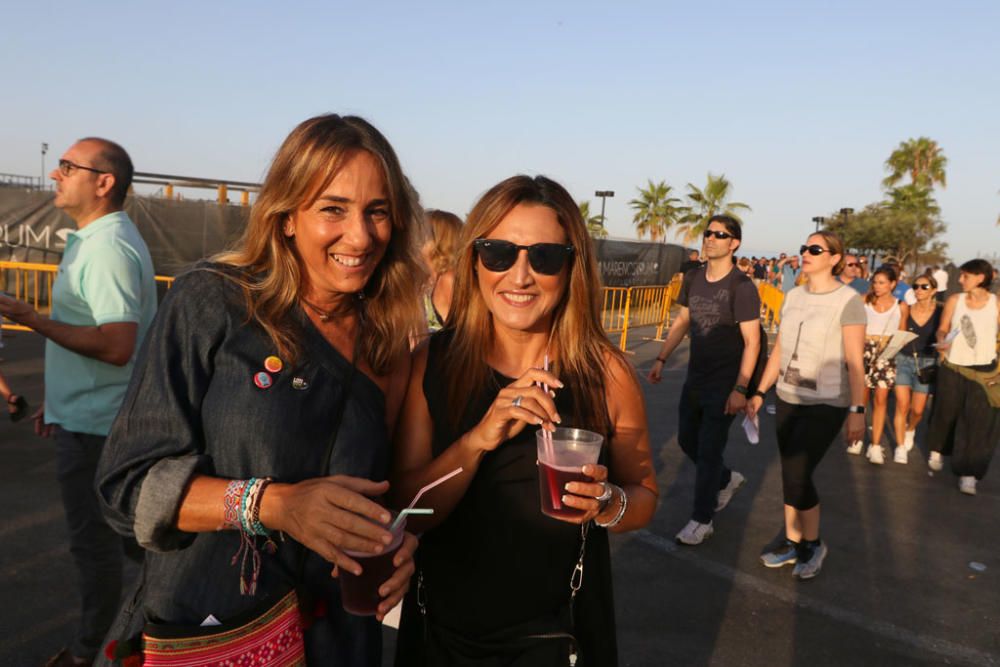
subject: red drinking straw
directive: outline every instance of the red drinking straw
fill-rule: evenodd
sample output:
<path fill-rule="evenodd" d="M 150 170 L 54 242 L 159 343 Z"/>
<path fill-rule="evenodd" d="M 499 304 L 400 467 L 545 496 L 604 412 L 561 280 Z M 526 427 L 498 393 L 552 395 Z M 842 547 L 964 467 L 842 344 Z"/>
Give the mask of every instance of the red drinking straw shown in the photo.
<path fill-rule="evenodd" d="M 555 470 L 550 466 L 546 465 L 545 468 L 547 483 L 549 489 L 551 502 L 554 510 L 562 510 L 561 491 L 558 487 L 558 483 L 555 477 Z M 555 463 L 554 448 L 551 433 L 542 426 L 543 447 L 549 460 L 554 466 Z M 550 366 L 547 352 L 544 357 L 544 361 L 543 370 L 548 371 Z M 547 395 L 550 389 L 547 384 L 543 382 L 542 386 Z"/>

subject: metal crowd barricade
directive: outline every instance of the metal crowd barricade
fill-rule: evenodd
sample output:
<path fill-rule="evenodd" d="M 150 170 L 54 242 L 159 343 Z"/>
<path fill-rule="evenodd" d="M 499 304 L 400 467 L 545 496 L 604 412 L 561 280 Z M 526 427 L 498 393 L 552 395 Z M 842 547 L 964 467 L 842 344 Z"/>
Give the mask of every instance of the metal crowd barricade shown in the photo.
<path fill-rule="evenodd" d="M 676 276 L 667 286 L 603 287 L 602 326 L 607 334 L 619 334 L 619 348 L 626 352 L 629 327 L 657 325 L 656 338 L 660 339 L 665 324 L 669 327 L 670 309 L 676 299 L 680 289 L 680 276 Z"/>
<path fill-rule="evenodd" d="M 52 288 L 59 265 L 22 262 L 0 261 L 0 290 L 30 304 L 39 312 L 46 315 L 51 314 Z M 6 330 L 21 331 L 31 331 L 30 328 L 2 319 L 2 328 Z M 156 282 L 168 288 L 172 285 L 174 278 L 167 276 L 155 276 Z"/>

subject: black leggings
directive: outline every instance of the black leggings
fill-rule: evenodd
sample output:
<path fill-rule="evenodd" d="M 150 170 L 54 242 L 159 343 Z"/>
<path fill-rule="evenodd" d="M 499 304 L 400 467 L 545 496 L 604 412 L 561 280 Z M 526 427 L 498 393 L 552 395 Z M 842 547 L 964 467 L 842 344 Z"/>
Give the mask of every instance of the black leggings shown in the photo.
<path fill-rule="evenodd" d="M 847 414 L 847 409 L 824 404 L 808 405 L 791 404 L 777 398 L 776 431 L 781 460 L 784 503 L 798 510 L 808 510 L 819 505 L 819 498 L 812 480 L 813 473 L 842 427 Z"/>

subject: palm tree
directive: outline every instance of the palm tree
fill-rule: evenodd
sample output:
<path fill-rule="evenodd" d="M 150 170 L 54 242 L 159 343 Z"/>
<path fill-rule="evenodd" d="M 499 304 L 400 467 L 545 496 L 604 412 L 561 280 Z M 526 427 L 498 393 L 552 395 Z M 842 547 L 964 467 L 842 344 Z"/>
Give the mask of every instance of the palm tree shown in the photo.
<path fill-rule="evenodd" d="M 604 226 L 604 218 L 600 215 L 592 214 L 590 210 L 590 202 L 587 200 L 578 203 L 581 216 L 586 225 L 589 235 L 593 238 L 603 239 L 607 237 L 607 232 Z"/>
<path fill-rule="evenodd" d="M 739 211 L 751 211 L 750 206 L 744 203 L 728 201 L 732 188 L 731 182 L 726 179 L 724 175 L 715 176 L 708 172 L 706 186 L 702 190 L 690 183 L 687 184 L 688 192 L 686 197 L 692 204 L 687 215 L 683 216 L 677 225 L 677 233 L 681 235 L 684 243 L 690 243 L 702 235 L 711 217 L 720 214 L 729 216 L 742 223 Z"/>
<path fill-rule="evenodd" d="M 640 238 L 648 234 L 653 242 L 664 238 L 668 229 L 674 225 L 686 211 L 683 207 L 676 206 L 682 200 L 671 196 L 673 188 L 664 181 L 656 183 L 649 180 L 646 188 L 637 188 L 640 197 L 629 201 L 629 206 L 635 211 L 633 222 Z"/>
<path fill-rule="evenodd" d="M 908 174 L 912 185 L 932 189 L 936 183 L 946 188 L 946 171 L 947 159 L 937 142 L 927 137 L 920 137 L 900 143 L 885 162 L 885 167 L 889 174 L 883 181 L 883 186 L 888 189 L 900 182 Z"/>

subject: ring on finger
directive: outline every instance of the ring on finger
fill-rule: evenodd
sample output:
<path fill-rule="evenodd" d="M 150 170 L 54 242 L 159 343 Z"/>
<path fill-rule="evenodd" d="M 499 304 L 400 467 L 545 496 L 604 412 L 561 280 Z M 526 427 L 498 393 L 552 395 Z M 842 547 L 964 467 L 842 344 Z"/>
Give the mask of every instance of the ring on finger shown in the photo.
<path fill-rule="evenodd" d="M 608 502 L 612 497 L 613 491 L 610 485 L 605 482 L 602 482 L 603 492 L 598 496 L 594 498 L 601 504 Z"/>
<path fill-rule="evenodd" d="M 520 408 L 523 398 L 523 396 L 519 395 L 513 399 L 512 403 L 512 407 L 516 408 Z"/>

